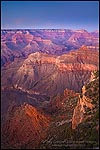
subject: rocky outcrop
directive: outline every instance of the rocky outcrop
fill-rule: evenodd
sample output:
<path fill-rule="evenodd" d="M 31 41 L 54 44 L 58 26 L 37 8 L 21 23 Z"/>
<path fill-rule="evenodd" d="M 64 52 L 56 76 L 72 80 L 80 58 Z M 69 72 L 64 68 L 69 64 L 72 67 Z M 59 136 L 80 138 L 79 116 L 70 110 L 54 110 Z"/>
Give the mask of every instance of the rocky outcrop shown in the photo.
<path fill-rule="evenodd" d="M 53 115 L 56 116 L 57 116 L 57 119 L 59 123 L 59 118 L 61 121 L 61 118 L 63 123 L 63 119 L 65 119 L 70 122 L 70 121 L 72 118 L 73 112 L 75 107 L 77 103 L 79 93 L 75 93 L 74 91 L 67 89 L 66 88 L 62 94 L 60 94 L 60 93 L 56 95 L 57 96 L 51 98 L 48 103 L 47 103 L 41 108 L 47 113 L 48 113 L 53 116 Z"/>
<path fill-rule="evenodd" d="M 1 55 L 1 64 L 3 65 L 9 62 L 15 61 L 13 60 L 16 58 L 24 58 L 28 56 L 29 54 L 37 52 L 41 52 L 49 54 L 61 55 L 68 52 L 68 51 L 77 49 L 84 45 L 91 46 L 89 47 L 92 51 L 94 48 L 94 50 L 98 49 L 99 37 L 98 39 L 99 32 L 96 31 L 92 33 L 90 33 L 85 30 L 75 30 L 77 31 L 64 29 L 62 30 L 55 29 L 41 30 L 27 30 L 29 29 L 24 30 L 18 29 L 20 30 L 2 30 L 1 33 L 1 46 L 2 50 Z"/>
<path fill-rule="evenodd" d="M 72 120 L 72 129 L 74 129 L 82 122 L 86 119 L 84 113 L 85 115 L 85 108 L 89 108 L 91 110 L 95 107 L 92 103 L 92 100 L 85 96 L 85 86 L 83 86 L 82 91 L 82 95 L 80 96 L 79 94 L 79 99 L 77 103 L 77 105 L 74 110 Z"/>
<path fill-rule="evenodd" d="M 98 112 L 98 94 L 97 92 L 99 87 L 98 86 L 98 77 L 95 77 L 96 70 L 94 73 L 93 73 L 92 71 L 90 81 L 87 85 L 84 85 L 82 89 L 82 93 L 83 94 L 79 95 L 79 98 L 76 106 L 73 113 L 72 122 L 72 129 L 76 129 L 79 124 L 92 117 L 93 119 L 93 113 L 95 117 L 96 112 Z M 94 90 L 97 89 L 97 91 Z M 92 95 L 93 92 L 93 97 Z"/>
<path fill-rule="evenodd" d="M 53 96 L 59 93 L 63 93 L 63 92 L 66 88 L 78 92 L 80 92 L 83 85 L 88 82 L 91 74 L 91 71 L 97 70 L 98 68 L 98 51 L 91 51 L 86 48 L 87 47 L 83 47 L 78 50 L 69 52 L 70 53 L 59 56 L 50 55 L 38 52 L 30 54 L 27 59 L 19 59 L 15 61 L 11 64 L 6 66 L 7 67 L 2 67 L 2 86 L 3 88 L 8 87 L 13 87 L 19 89 L 19 88 L 23 90 L 31 93 L 35 93 L 44 94 L 49 96 Z"/>
<path fill-rule="evenodd" d="M 35 148 L 39 143 L 42 140 L 46 137 L 46 131 L 48 130 L 49 124 L 49 117 L 38 111 L 33 106 L 26 103 L 22 104 L 24 105 L 12 107 L 12 109 L 9 113 L 8 111 L 8 115 L 7 119 L 3 125 L 2 130 L 2 148 L 6 149 L 11 148 L 15 148 L 20 149 L 25 148 Z"/>
<path fill-rule="evenodd" d="M 2 126 L 2 149 L 34 149 L 39 147 L 40 142 L 47 138 L 47 148 L 50 140 L 55 142 L 61 140 L 66 142 L 74 139 L 74 136 L 76 141 L 81 133 L 82 133 L 80 140 L 88 140 L 88 135 L 94 138 L 91 134 L 98 132 L 99 128 L 98 123 L 98 105 L 99 107 L 98 98 L 99 98 L 98 93 L 99 93 L 98 86 L 98 78 L 95 80 L 93 73 L 91 76 L 91 72 L 99 69 L 98 36 L 98 32 L 93 33 L 89 33 L 85 30 L 79 30 L 75 31 L 71 30 L 49 30 L 2 30 L 2 43 L 1 55 L 2 62 L 1 79 L 2 95 L 1 100 L 2 108 L 1 106 Z M 92 132 L 91 130 L 87 131 L 87 127 L 91 126 Z M 51 143 L 49 143 L 49 148 L 52 148 Z M 84 126 L 86 130 L 84 135 Z M 93 140 L 97 141 L 97 137 Z M 82 94 L 79 94 L 81 91 L 82 88 Z M 43 142 L 44 148 L 46 146 Z M 52 121 L 50 120 L 52 116 Z M 77 132 L 78 128 L 80 130 Z M 74 130 L 76 134 L 74 135 Z M 87 139 L 84 137 L 87 136 Z"/>
<path fill-rule="evenodd" d="M 65 147 L 69 149 L 79 149 L 85 148 L 83 149 L 89 148 L 94 149 L 99 146 L 99 98 L 99 82 L 98 71 L 96 71 L 92 73 L 91 77 L 91 81 L 83 86 L 82 90 L 82 94 L 66 89 L 62 95 L 59 94 L 58 96 L 51 100 L 48 111 L 51 109 L 51 113 L 54 118 L 53 119 L 52 125 L 50 128 L 48 136 L 41 144 L 41 148 L 55 149 L 59 148 L 60 144 L 60 148 L 64 149 Z"/>

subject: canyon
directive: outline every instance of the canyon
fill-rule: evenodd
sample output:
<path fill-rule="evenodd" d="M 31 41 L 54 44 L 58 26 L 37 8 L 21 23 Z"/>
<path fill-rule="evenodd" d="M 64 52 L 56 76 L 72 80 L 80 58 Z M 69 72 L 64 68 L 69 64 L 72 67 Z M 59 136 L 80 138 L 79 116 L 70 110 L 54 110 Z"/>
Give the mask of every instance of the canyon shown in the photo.
<path fill-rule="evenodd" d="M 64 54 L 70 51 L 70 50 L 74 50 L 78 49 L 83 45 L 89 46 L 88 47 L 88 48 L 93 50 L 97 49 L 98 51 L 99 47 L 99 31 L 97 30 L 93 32 L 89 32 L 85 30 L 81 29 L 82 30 L 72 30 L 66 29 L 62 30 L 56 29 L 58 30 L 52 29 L 53 30 L 47 29 L 49 30 L 43 29 L 38 30 L 26 29 L 17 29 L 15 30 L 1 30 L 1 65 L 3 65 L 14 60 L 15 58 L 26 57 L 30 54 L 32 53 L 39 52 L 48 53 L 46 54 L 60 55 Z"/>
<path fill-rule="evenodd" d="M 64 141 L 65 145 L 61 144 L 61 149 L 70 148 L 77 148 L 78 145 L 74 147 L 71 147 L 71 143 L 68 143 L 68 141 L 77 141 L 77 139 L 80 141 L 92 141 L 92 143 L 84 143 L 83 147 L 89 148 L 98 147 L 98 135 L 99 125 L 98 121 L 99 101 L 99 57 L 98 36 L 99 32 L 97 31 L 89 33 L 88 31 L 84 30 L 70 30 L 66 29 L 62 30 L 58 29 L 53 30 L 47 29 L 35 30 L 29 29 L 23 30 L 19 29 L 17 30 L 2 30 L 1 33 L 1 128 L 2 136 L 1 141 L 2 149 L 10 149 L 14 148 L 21 149 L 31 149 L 40 148 L 46 149 L 51 148 L 51 149 L 60 147 L 55 143 L 58 141 Z M 89 129 L 85 130 L 89 125 Z"/>

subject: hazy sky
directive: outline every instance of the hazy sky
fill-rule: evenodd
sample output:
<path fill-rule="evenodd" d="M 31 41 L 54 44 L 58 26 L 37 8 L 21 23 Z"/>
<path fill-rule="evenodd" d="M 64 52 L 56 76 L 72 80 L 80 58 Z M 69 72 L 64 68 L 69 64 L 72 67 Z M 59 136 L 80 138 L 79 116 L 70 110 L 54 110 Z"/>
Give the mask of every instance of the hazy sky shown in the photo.
<path fill-rule="evenodd" d="M 85 29 L 89 31 L 93 31 L 98 29 L 99 19 L 99 2 L 97 1 L 46 1 L 2 1 L 1 4 L 1 14 L 2 18 L 1 21 L 2 29 L 8 29 L 17 28 L 22 29 L 20 28 L 25 28 L 39 29 L 43 28 L 46 29 L 50 29 L 50 28 L 54 29 L 56 28 L 61 29 L 65 28 L 66 29 Z"/>

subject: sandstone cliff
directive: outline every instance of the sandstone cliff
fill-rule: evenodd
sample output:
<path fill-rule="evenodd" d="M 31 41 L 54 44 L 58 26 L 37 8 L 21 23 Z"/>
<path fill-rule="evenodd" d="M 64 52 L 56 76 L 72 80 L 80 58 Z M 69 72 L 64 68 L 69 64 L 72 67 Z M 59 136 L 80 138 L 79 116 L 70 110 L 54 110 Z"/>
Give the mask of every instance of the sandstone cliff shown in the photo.
<path fill-rule="evenodd" d="M 92 71 L 90 81 L 88 84 L 83 86 L 81 95 L 79 95 L 79 99 L 76 106 L 74 110 L 72 121 L 72 129 L 75 129 L 78 125 L 86 120 L 90 117 L 90 118 L 93 117 L 93 113 L 97 113 L 95 112 L 98 111 L 98 104 L 99 106 L 98 101 L 99 94 L 98 87 L 99 89 L 98 85 L 99 83 L 98 78 L 99 77 L 95 75 L 98 74 L 98 71 L 93 73 Z M 89 110 L 89 115 L 88 113 Z"/>
<path fill-rule="evenodd" d="M 36 92 L 36 93 L 40 94 L 44 94 L 50 96 L 54 96 L 59 93 L 63 93 L 63 92 L 66 88 L 78 92 L 80 92 L 83 85 L 88 82 L 91 74 L 91 71 L 97 70 L 98 68 L 98 51 L 92 51 L 88 49 L 86 48 L 88 47 L 83 47 L 78 50 L 69 52 L 70 53 L 59 56 L 50 55 L 38 52 L 30 54 L 27 59 L 19 59 L 10 64 L 5 67 L 2 67 L 2 88 L 15 88 L 32 93 Z"/>

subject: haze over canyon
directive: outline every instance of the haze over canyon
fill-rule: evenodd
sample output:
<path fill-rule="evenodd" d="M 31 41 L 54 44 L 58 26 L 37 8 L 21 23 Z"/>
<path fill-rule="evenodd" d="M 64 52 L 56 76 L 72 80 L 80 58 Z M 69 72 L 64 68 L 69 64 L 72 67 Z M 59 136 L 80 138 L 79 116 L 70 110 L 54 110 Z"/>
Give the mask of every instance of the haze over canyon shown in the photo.
<path fill-rule="evenodd" d="M 1 130 L 2 136 L 1 141 L 2 149 L 33 149 L 37 148 L 42 149 L 55 149 L 59 147 L 63 149 L 68 148 L 94 148 L 99 146 L 98 138 L 99 126 L 99 54 L 99 31 L 89 32 L 84 29 L 79 30 L 63 29 L 8 29 L 1 30 Z M 56 144 L 59 140 L 61 143 Z"/>

